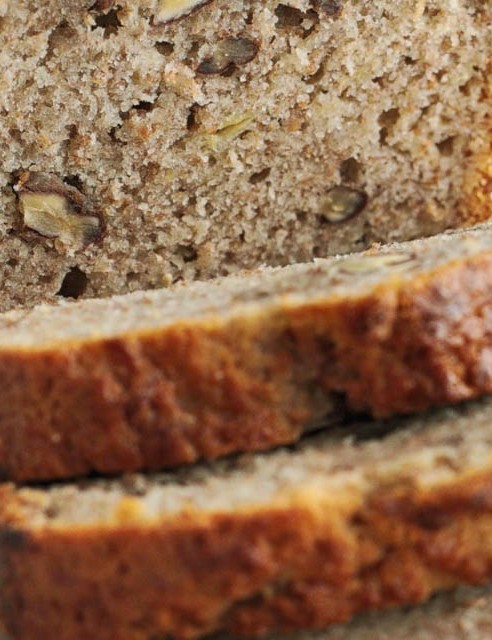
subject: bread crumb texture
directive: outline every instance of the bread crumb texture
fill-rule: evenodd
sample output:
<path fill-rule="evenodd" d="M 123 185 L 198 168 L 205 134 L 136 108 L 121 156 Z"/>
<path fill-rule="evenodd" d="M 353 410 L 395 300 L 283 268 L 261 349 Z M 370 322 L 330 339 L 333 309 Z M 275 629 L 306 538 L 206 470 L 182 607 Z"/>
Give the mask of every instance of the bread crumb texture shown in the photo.
<path fill-rule="evenodd" d="M 0 7 L 0 99 L 2 164 L 0 174 L 0 309 L 54 299 L 57 293 L 67 297 L 96 296 L 167 285 L 180 280 L 203 279 L 262 264 L 278 265 L 362 248 L 374 241 L 405 239 L 434 233 L 446 227 L 489 218 L 491 210 L 491 67 L 492 25 L 490 0 L 382 0 L 377 2 L 302 0 L 186 0 L 97 0 L 2 0 Z"/>
<path fill-rule="evenodd" d="M 97 480 L 40 488 L 17 489 L 3 484 L 0 495 L 0 559 L 2 568 L 1 615 L 14 640 L 78 640 L 87 636 L 96 640 L 130 640 L 166 637 L 188 639 L 223 631 L 249 638 L 271 633 L 320 628 L 350 619 L 355 613 L 423 602 L 434 593 L 461 584 L 483 584 L 492 578 L 492 407 L 491 400 L 387 425 L 372 425 L 372 437 L 367 440 L 367 424 L 356 433 L 363 439 L 317 435 L 297 447 L 183 469 L 175 473 L 127 476 L 119 480 Z"/>
<path fill-rule="evenodd" d="M 450 640 L 485 640 L 492 635 L 492 592 L 490 587 L 486 588 L 461 588 L 435 596 L 428 602 L 419 606 L 369 614 L 360 615 L 350 624 L 336 625 L 327 630 L 289 634 L 285 636 L 269 636 L 269 640 L 310 640 L 433 640 L 440 637 Z M 233 640 L 230 636 L 219 636 L 216 640 Z"/>

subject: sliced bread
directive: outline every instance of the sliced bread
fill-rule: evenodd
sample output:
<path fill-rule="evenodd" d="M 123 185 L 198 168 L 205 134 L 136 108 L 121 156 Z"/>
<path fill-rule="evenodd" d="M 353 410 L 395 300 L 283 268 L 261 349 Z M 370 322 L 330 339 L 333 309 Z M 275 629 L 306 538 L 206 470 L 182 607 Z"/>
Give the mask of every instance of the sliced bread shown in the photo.
<path fill-rule="evenodd" d="M 459 232 L 373 250 L 370 254 L 321 260 L 314 263 L 248 273 L 207 283 L 197 283 L 171 291 L 139 292 L 104 300 L 89 300 L 6 313 L 0 317 L 0 466 L 4 477 L 20 480 L 35 480 L 83 475 L 90 472 L 111 473 L 168 466 L 295 441 L 307 429 L 346 413 L 367 412 L 380 416 L 420 411 L 430 406 L 456 402 L 492 391 L 492 225 L 467 232 Z"/>
<path fill-rule="evenodd" d="M 480 588 L 463 587 L 432 597 L 429 601 L 417 606 L 392 609 L 383 612 L 360 614 L 351 623 L 332 625 L 327 629 L 316 631 L 308 631 L 277 635 L 269 635 L 267 640 L 436 640 L 440 638 L 447 640 L 489 640 L 492 636 L 492 587 Z M 210 640 L 239 640 L 229 635 L 213 635 Z M 0 632 L 0 640 L 16 640 L 5 635 Z"/>
<path fill-rule="evenodd" d="M 0 310 L 54 298 L 57 292 L 65 296 L 97 296 L 165 285 L 180 279 L 206 278 L 263 264 L 284 264 L 367 247 L 373 241 L 401 240 L 430 234 L 446 228 L 491 217 L 491 89 L 492 5 L 490 0 L 377 0 L 50 0 L 0 0 L 0 97 L 2 162 L 0 169 Z"/>
<path fill-rule="evenodd" d="M 370 441 L 317 434 L 291 449 L 246 456 L 164 474 L 21 489 L 6 484 L 0 490 L 0 565 L 2 569 L 0 608 L 4 622 L 15 640 L 116 640 L 163 638 L 193 638 L 220 631 L 246 636 L 314 628 L 348 620 L 357 612 L 422 602 L 433 593 L 464 583 L 479 584 L 492 579 L 492 398 L 462 407 L 383 425 L 361 425 L 358 434 L 372 433 Z M 390 426 L 397 431 L 383 434 Z"/>
<path fill-rule="evenodd" d="M 440 640 L 489 640 L 492 636 L 492 588 L 482 589 L 464 588 L 436 596 L 423 605 L 381 613 L 361 615 L 350 624 L 336 626 L 326 631 L 300 633 L 273 638 L 269 640 Z"/>

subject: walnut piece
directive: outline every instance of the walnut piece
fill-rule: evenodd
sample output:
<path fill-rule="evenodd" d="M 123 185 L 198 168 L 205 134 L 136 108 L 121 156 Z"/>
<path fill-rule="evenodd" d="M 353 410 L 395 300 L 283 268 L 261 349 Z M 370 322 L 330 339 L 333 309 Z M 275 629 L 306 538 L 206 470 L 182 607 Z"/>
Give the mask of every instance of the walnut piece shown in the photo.
<path fill-rule="evenodd" d="M 255 58 L 258 52 L 258 45 L 253 41 L 243 37 L 230 37 L 218 42 L 213 52 L 213 54 L 202 61 L 197 68 L 197 72 L 204 75 L 227 74 L 233 71 L 237 66 L 241 66 L 249 62 Z"/>
<path fill-rule="evenodd" d="M 350 258 L 340 261 L 338 268 L 340 272 L 349 275 L 362 275 L 372 273 L 381 269 L 388 268 L 400 271 L 405 271 L 413 269 L 417 264 L 417 260 L 413 254 L 403 253 L 369 254 L 363 255 L 359 257 Z"/>
<path fill-rule="evenodd" d="M 283 28 L 287 28 L 296 27 L 300 26 L 305 18 L 305 13 L 299 9 L 296 8 L 289 5 L 279 4 L 275 10 L 275 15 L 277 18 L 277 27 Z"/>
<path fill-rule="evenodd" d="M 314 8 L 327 16 L 332 17 L 337 17 L 341 12 L 343 8 L 343 4 L 342 0 L 313 0 L 312 5 L 313 3 Z"/>
<path fill-rule="evenodd" d="M 320 207 L 320 215 L 330 222 L 334 224 L 346 221 L 361 212 L 367 204 L 368 199 L 366 193 L 349 187 L 344 185 L 334 186 L 321 200 Z"/>
<path fill-rule="evenodd" d="M 179 19 L 192 13 L 203 5 L 205 5 L 212 0 L 159 0 L 158 9 L 156 16 L 156 23 L 163 24 Z"/>
<path fill-rule="evenodd" d="M 103 233 L 103 222 L 101 217 L 89 208 L 85 196 L 76 188 L 66 184 L 57 177 L 49 174 L 33 173 L 28 172 L 23 174 L 14 188 L 18 195 L 19 207 L 25 227 L 29 228 L 46 237 L 59 239 L 63 243 L 75 248 L 80 248 L 99 239 Z"/>
<path fill-rule="evenodd" d="M 205 134 L 204 139 L 205 145 L 212 150 L 217 152 L 226 147 L 233 141 L 251 128 L 255 120 L 254 114 L 243 114 L 226 122 L 212 134 Z"/>
<path fill-rule="evenodd" d="M 109 10 L 114 7 L 115 1 L 116 0 L 96 0 L 96 1 L 90 8 L 91 11 L 99 11 L 104 12 Z"/>

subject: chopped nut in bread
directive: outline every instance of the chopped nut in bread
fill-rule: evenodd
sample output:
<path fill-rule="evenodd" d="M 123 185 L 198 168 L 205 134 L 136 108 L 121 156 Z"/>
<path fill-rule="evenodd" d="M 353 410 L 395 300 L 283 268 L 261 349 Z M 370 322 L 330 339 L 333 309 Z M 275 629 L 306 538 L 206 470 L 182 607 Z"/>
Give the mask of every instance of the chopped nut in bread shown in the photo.
<path fill-rule="evenodd" d="M 75 248 L 80 248 L 99 239 L 102 235 L 102 221 L 100 217 L 87 209 L 85 199 L 79 190 L 74 187 L 67 185 L 55 176 L 36 173 L 25 173 L 14 188 L 18 195 L 20 209 L 25 227 L 31 229 L 48 238 L 57 238 L 63 243 Z"/>

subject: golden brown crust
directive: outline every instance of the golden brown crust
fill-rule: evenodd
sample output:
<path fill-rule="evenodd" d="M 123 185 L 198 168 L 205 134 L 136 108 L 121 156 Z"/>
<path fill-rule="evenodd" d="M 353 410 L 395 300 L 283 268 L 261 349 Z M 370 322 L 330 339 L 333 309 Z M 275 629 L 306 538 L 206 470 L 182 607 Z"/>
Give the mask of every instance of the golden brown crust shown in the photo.
<path fill-rule="evenodd" d="M 150 523 L 129 520 L 107 528 L 33 529 L 23 521 L 13 488 L 2 489 L 1 561 L 4 568 L 0 602 L 7 627 L 16 640 L 77 640 L 83 636 L 98 640 L 141 640 L 156 637 L 191 638 L 222 629 L 251 637 L 274 631 L 321 627 L 350 618 L 354 612 L 422 601 L 435 591 L 461 583 L 481 584 L 492 578 L 492 474 L 488 472 L 470 477 L 461 477 L 444 486 L 423 490 L 408 484 L 381 486 L 366 496 L 348 495 L 336 502 L 328 495 L 325 503 L 319 497 L 231 514 L 185 514 L 173 520 Z"/>
<path fill-rule="evenodd" d="M 414 412 L 475 397 L 492 391 L 492 341 L 487 310 L 492 302 L 492 254 L 484 253 L 406 281 L 393 280 L 362 296 L 321 301 L 222 323 L 180 323 L 149 333 L 71 345 L 38 351 L 0 352 L 0 466 L 5 477 L 22 481 L 82 475 L 94 470 L 104 474 L 169 466 L 239 451 L 258 450 L 297 440 L 306 425 L 327 413 L 337 396 L 349 411 L 366 411 L 380 417 Z"/>
<path fill-rule="evenodd" d="M 483 132 L 483 143 L 469 161 L 467 174 L 466 172 L 462 190 L 462 197 L 458 207 L 459 211 L 458 221 L 460 226 L 469 226 L 490 219 L 492 212 L 492 123 L 489 117 L 488 126 Z M 492 103 L 492 65 L 485 76 L 488 80 L 483 86 L 483 99 L 488 103 Z"/>

